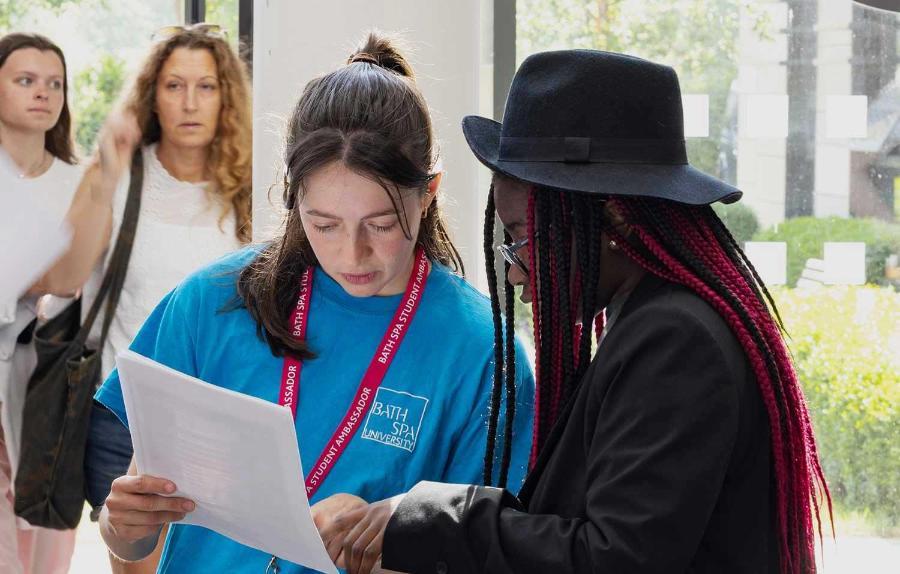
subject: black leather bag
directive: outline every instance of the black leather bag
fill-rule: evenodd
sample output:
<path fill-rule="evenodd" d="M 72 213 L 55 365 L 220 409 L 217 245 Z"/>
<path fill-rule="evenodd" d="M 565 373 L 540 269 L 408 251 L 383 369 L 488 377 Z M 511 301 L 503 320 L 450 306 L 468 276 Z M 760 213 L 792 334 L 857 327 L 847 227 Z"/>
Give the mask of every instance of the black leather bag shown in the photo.
<path fill-rule="evenodd" d="M 84 322 L 80 325 L 82 299 L 77 299 L 58 315 L 36 329 L 33 334 L 38 364 L 29 380 L 23 413 L 22 444 L 15 482 L 15 513 L 34 526 L 56 529 L 73 529 L 81 519 L 85 498 L 83 463 L 93 396 L 101 382 L 101 355 L 122 289 L 137 227 L 143 172 L 142 152 L 138 148 L 132 159 L 130 185 L 122 222 L 112 255 L 96 298 Z M 88 348 L 86 341 L 104 303 L 106 312 L 98 349 Z"/>

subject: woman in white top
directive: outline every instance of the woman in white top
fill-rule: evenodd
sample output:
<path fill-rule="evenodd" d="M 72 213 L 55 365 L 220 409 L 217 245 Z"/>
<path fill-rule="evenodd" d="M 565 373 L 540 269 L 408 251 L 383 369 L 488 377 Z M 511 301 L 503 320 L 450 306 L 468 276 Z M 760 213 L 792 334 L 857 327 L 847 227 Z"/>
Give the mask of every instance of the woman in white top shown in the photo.
<path fill-rule="evenodd" d="M 116 239 L 129 184 L 128 167 L 137 146 L 144 157 L 142 199 L 135 240 L 122 293 L 103 353 L 103 377 L 112 370 L 115 353 L 128 347 L 137 330 L 161 298 L 192 270 L 250 241 L 251 181 L 251 114 L 246 67 L 215 26 L 201 25 L 188 28 L 174 27 L 165 29 L 168 35 L 156 43 L 140 71 L 122 112 L 111 115 L 100 134 L 99 161 L 88 168 L 68 215 L 75 234 L 69 252 L 41 279 L 41 285 L 52 293 L 67 293 L 82 287 L 89 301 L 98 288 L 105 262 Z M 95 324 L 98 335 L 102 317 Z"/>
<path fill-rule="evenodd" d="M 115 353 L 128 347 L 136 332 L 158 302 L 191 271 L 249 242 L 251 235 L 251 115 L 247 69 L 217 26 L 199 24 L 188 28 L 174 27 L 164 29 L 165 37 L 156 43 L 139 73 L 122 112 L 111 115 L 100 134 L 99 161 L 87 169 L 68 216 L 74 232 L 71 250 L 41 279 L 42 286 L 52 293 L 67 293 L 84 285 L 84 294 L 89 302 L 98 288 L 120 224 L 129 185 L 128 171 L 133 153 L 143 153 L 144 167 L 140 212 L 125 282 L 102 354 L 103 377 L 113 369 Z M 86 454 L 86 485 L 89 502 L 99 509 L 108 493 L 112 480 L 126 472 L 131 456 L 130 434 L 112 414 L 95 405 Z M 98 341 L 102 317 L 95 324 L 94 342 Z"/>
<path fill-rule="evenodd" d="M 59 47 L 43 36 L 15 33 L 0 38 L 0 146 L 12 159 L 18 172 L 17 193 L 23 191 L 35 198 L 62 221 L 80 179 L 80 170 L 76 167 L 71 134 L 71 119 L 68 107 L 65 57 Z M 33 345 L 17 344 L 19 335 L 37 315 L 38 292 L 30 292 L 18 300 L 0 301 L 0 572 L 7 574 L 55 574 L 67 571 L 74 545 L 74 531 L 57 531 L 31 527 L 14 515 L 12 489 L 20 445 L 21 418 L 27 382 L 36 361 Z M 16 214 L 2 214 L 4 219 Z M 3 269 L 5 274 L 16 270 Z"/>

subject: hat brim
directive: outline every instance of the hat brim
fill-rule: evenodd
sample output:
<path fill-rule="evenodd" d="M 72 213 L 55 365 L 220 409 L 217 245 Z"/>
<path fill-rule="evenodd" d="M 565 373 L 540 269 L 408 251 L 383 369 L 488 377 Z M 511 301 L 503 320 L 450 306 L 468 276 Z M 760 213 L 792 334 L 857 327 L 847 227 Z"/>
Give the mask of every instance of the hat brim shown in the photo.
<path fill-rule="evenodd" d="M 692 205 L 707 205 L 715 202 L 732 203 L 741 199 L 742 191 L 686 164 L 565 163 L 553 162 L 502 161 L 499 157 L 501 124 L 493 120 L 477 116 L 466 116 L 462 123 L 463 133 L 473 153 L 488 168 L 514 178 L 539 185 L 574 191 L 607 195 L 655 197 Z"/>

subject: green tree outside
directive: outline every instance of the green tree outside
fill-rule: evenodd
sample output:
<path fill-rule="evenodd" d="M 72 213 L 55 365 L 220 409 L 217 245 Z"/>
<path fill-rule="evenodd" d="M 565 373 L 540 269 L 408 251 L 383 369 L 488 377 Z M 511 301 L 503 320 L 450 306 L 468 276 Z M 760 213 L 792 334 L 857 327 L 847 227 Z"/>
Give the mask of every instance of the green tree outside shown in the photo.
<path fill-rule="evenodd" d="M 81 0 L 31 0 L 27 1 L 19 0 L 0 0 L 0 36 L 12 31 L 14 26 L 22 16 L 24 16 L 29 10 L 40 7 L 58 10 L 67 4 L 76 3 Z"/>
<path fill-rule="evenodd" d="M 519 61 L 536 51 L 569 48 L 588 48 L 627 53 L 673 66 L 679 74 L 682 93 L 709 94 L 709 137 L 688 139 L 688 150 L 691 163 L 703 171 L 721 177 L 725 176 L 720 168 L 722 157 L 733 153 L 729 136 L 733 114 L 728 105 L 728 97 L 737 74 L 737 55 L 741 13 L 749 15 L 755 33 L 761 36 L 767 34 L 769 23 L 748 0 L 517 0 L 517 52 Z"/>
<path fill-rule="evenodd" d="M 78 145 L 83 154 L 90 153 L 94 146 L 97 135 L 106 117 L 112 108 L 124 83 L 126 75 L 126 65 L 124 61 L 112 54 L 104 54 L 96 64 L 80 72 L 74 79 L 73 115 L 76 121 L 75 138 Z"/>

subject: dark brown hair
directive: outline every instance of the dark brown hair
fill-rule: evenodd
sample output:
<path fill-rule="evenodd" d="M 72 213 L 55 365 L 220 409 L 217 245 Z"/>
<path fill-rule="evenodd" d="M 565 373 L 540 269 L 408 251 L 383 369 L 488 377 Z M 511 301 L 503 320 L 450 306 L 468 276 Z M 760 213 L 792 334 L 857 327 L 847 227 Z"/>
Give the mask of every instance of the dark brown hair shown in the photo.
<path fill-rule="evenodd" d="M 64 97 L 62 109 L 56 124 L 45 135 L 45 149 L 55 157 L 67 163 L 72 164 L 76 163 L 71 126 L 71 117 L 68 104 L 68 85 L 66 60 L 62 51 L 58 46 L 46 37 L 35 34 L 11 33 L 0 38 L 0 68 L 2 68 L 9 56 L 14 52 L 21 49 L 32 48 L 42 51 L 51 51 L 58 56 L 63 66 L 63 93 Z"/>
<path fill-rule="evenodd" d="M 409 193 L 424 194 L 434 176 L 435 153 L 432 126 L 426 103 L 415 83 L 412 68 L 390 40 L 373 32 L 342 68 L 308 82 L 290 119 L 286 141 L 283 200 L 288 210 L 282 235 L 263 248 L 255 260 L 242 271 L 238 283 L 239 297 L 257 323 L 259 333 L 268 343 L 276 356 L 290 354 L 302 359 L 313 357 L 305 343 L 294 339 L 288 325 L 290 311 L 295 303 L 300 276 L 307 267 L 316 265 L 317 261 L 306 236 L 296 207 L 302 199 L 305 179 L 317 170 L 335 161 L 340 161 L 350 169 L 379 183 L 392 202 L 407 238 L 411 240 L 408 216 L 403 207 L 402 196 Z M 416 240 L 430 260 L 446 265 L 459 272 L 463 270 L 459 255 L 448 235 L 436 199 L 423 218 Z"/>

